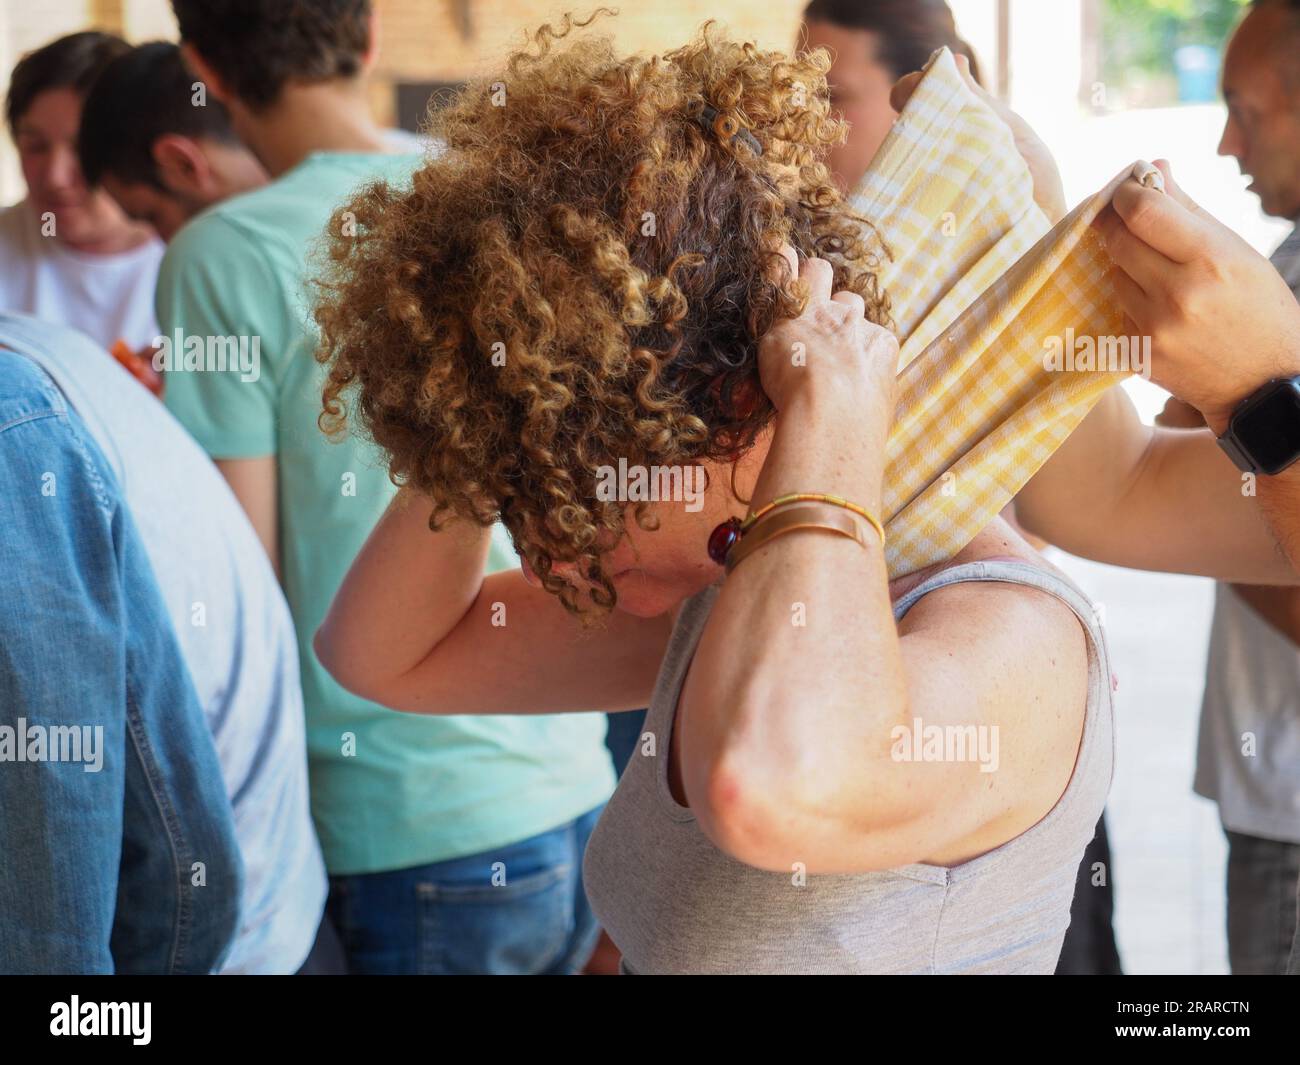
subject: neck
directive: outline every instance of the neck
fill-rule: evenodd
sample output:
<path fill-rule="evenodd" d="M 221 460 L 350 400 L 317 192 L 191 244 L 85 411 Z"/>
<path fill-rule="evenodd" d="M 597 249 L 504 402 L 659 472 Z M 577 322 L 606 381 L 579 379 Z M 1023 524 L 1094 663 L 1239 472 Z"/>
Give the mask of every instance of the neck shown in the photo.
<path fill-rule="evenodd" d="M 754 506 L 760 505 L 767 500 L 754 500 L 754 493 L 771 445 L 775 429 L 775 420 L 758 434 L 753 447 L 734 461 L 734 472 L 732 463 L 721 463 L 718 472 L 710 470 L 709 477 L 720 477 L 721 483 L 727 486 L 728 515 L 742 517 Z"/>
<path fill-rule="evenodd" d="M 273 177 L 284 174 L 314 152 L 362 152 L 385 153 L 390 151 L 382 130 L 374 121 L 364 94 L 364 82 L 352 83 L 328 82 L 319 84 L 286 86 L 275 104 L 266 112 L 246 113 L 240 130 L 254 153 Z"/>

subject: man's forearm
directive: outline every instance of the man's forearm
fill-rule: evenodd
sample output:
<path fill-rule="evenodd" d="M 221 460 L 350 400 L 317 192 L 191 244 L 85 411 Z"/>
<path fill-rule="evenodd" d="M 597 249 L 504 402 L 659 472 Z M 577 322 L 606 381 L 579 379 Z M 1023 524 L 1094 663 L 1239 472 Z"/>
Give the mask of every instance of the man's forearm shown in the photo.
<path fill-rule="evenodd" d="M 1258 495 L 1260 508 L 1280 546 L 1293 566 L 1300 572 L 1300 461 L 1281 474 L 1271 477 L 1260 477 L 1258 481 Z"/>
<path fill-rule="evenodd" d="M 1264 485 L 1271 478 L 1244 479 L 1207 431 L 1154 429 L 1141 423 L 1132 404 L 1121 389 L 1112 389 L 1017 498 L 1017 519 L 1029 531 L 1067 551 L 1097 561 L 1134 568 L 1208 576 L 1223 580 L 1260 584 L 1300 584 L 1300 577 L 1276 541 L 1283 530 L 1275 519 L 1271 529 L 1261 497 L 1265 490 L 1276 496 L 1281 485 Z M 1287 478 L 1293 493 L 1295 480 Z"/>

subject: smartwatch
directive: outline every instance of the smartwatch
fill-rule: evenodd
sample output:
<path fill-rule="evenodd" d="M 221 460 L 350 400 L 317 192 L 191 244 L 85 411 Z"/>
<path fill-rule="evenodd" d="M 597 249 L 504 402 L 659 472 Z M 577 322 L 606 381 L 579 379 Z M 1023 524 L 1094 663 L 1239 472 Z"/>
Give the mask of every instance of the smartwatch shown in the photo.
<path fill-rule="evenodd" d="M 1219 444 L 1241 471 L 1271 475 L 1282 472 L 1300 457 L 1300 376 L 1291 378 L 1271 380 L 1247 398 L 1232 412 L 1226 432 L 1217 440 Z"/>

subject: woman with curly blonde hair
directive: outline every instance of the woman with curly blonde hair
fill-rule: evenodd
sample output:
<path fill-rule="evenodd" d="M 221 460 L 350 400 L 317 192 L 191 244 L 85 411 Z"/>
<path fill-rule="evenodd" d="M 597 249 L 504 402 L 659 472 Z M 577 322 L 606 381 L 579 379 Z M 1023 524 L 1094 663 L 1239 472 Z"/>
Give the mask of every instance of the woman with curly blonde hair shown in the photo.
<path fill-rule="evenodd" d="M 898 350 L 873 270 L 881 250 L 832 185 L 823 158 L 845 130 L 827 114 L 824 52 L 791 57 L 728 41 L 711 28 L 663 58 L 623 58 L 597 36 L 555 45 L 568 26 L 512 58 L 505 73 L 472 85 L 433 124 L 447 151 L 418 172 L 409 191 L 373 186 L 353 199 L 356 235 L 333 237 L 320 321 L 327 424 L 337 429 L 349 403 L 404 487 L 348 574 L 315 646 L 340 683 L 377 702 L 412 713 L 534 713 L 650 707 L 645 733 L 586 851 L 586 889 L 630 972 L 1051 972 L 1067 925 L 1075 872 L 1109 786 L 1112 762 L 1110 676 L 1103 640 L 1084 597 L 998 521 L 948 563 L 889 584 L 878 521 Z M 482 576 L 491 523 L 502 521 L 524 560 L 523 572 Z"/>

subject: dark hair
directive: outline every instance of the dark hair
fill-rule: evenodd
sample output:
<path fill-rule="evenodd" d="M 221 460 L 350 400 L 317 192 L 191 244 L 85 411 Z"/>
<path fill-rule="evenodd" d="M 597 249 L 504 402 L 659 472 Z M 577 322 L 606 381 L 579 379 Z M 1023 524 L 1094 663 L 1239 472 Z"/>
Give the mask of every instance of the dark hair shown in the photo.
<path fill-rule="evenodd" d="M 958 36 L 953 14 L 945 0 L 810 0 L 802 16 L 805 22 L 820 21 L 844 28 L 870 31 L 879 37 L 878 61 L 886 67 L 895 79 L 922 68 L 933 52 L 945 46 L 969 59 L 972 74 L 977 81 L 981 80 L 977 62 L 971 46 Z"/>
<path fill-rule="evenodd" d="M 52 89 L 71 88 L 84 98 L 88 88 L 106 64 L 129 49 L 129 45 L 119 37 L 96 31 L 85 31 L 62 37 L 23 56 L 12 71 L 6 102 L 6 118 L 11 134 L 16 134 L 18 123 L 39 94 Z"/>
<path fill-rule="evenodd" d="M 209 97 L 201 107 L 192 103 L 195 75 L 186 67 L 176 44 L 154 41 L 135 48 L 106 65 L 87 93 L 81 120 L 78 145 L 82 169 L 88 184 L 97 184 L 107 172 L 126 182 L 160 184 L 152 152 L 155 141 L 166 133 L 179 134 L 195 139 L 203 137 L 228 142 L 235 140 L 226 111 L 218 101 Z"/>
<path fill-rule="evenodd" d="M 371 0 L 171 0 L 183 42 L 191 44 L 246 106 L 259 111 L 273 104 L 288 81 L 316 82 L 358 75 L 369 41 Z"/>

